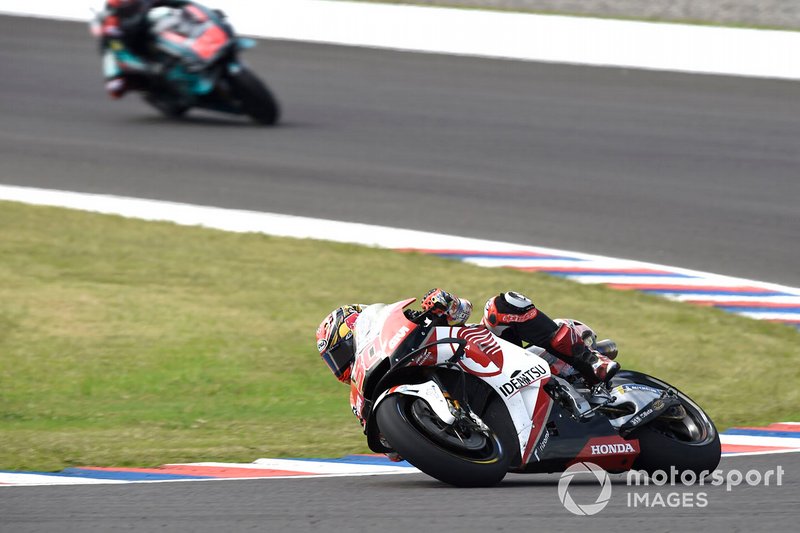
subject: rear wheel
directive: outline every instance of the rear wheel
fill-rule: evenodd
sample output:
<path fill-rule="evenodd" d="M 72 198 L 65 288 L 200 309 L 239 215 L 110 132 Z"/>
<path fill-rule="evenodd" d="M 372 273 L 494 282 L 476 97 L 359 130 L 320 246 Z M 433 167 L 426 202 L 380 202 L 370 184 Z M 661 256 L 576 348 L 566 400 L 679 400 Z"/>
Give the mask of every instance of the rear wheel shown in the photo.
<path fill-rule="evenodd" d="M 143 96 L 145 101 L 160 112 L 166 117 L 175 119 L 183 117 L 187 112 L 191 106 L 168 100 L 151 93 L 148 93 Z"/>
<path fill-rule="evenodd" d="M 678 472 L 691 471 L 698 475 L 713 472 L 718 466 L 721 456 L 721 445 L 719 435 L 709 416 L 689 397 L 663 381 L 643 374 L 630 372 L 633 379 L 625 380 L 658 388 L 663 390 L 672 389 L 681 403 L 681 409 L 658 418 L 634 432 L 630 437 L 639 439 L 641 452 L 634 463 L 633 468 L 651 473 L 661 470 L 669 474 L 673 466 Z"/>
<path fill-rule="evenodd" d="M 230 74 L 228 79 L 235 98 L 239 100 L 243 111 L 259 124 L 272 125 L 278 121 L 280 113 L 279 105 L 271 92 L 266 86 L 256 75 L 246 68 L 243 67 L 235 73 Z"/>
<path fill-rule="evenodd" d="M 398 394 L 385 398 L 378 407 L 376 417 L 380 431 L 391 446 L 409 462 L 427 474 L 446 483 L 461 487 L 495 486 L 505 477 L 512 456 L 493 431 L 482 430 L 473 423 L 447 425 L 434 413 L 424 399 Z"/>

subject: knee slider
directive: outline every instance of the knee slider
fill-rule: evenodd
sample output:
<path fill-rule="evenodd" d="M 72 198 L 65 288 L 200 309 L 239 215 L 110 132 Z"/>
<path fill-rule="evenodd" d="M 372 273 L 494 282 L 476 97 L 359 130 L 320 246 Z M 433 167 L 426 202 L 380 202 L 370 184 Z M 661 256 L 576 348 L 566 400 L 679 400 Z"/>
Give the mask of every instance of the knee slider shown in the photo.
<path fill-rule="evenodd" d="M 518 293 L 513 292 L 503 293 L 488 300 L 484 309 L 484 315 L 481 323 L 492 330 L 503 329 L 511 324 L 526 322 L 537 315 L 538 311 L 529 298 Z"/>
<path fill-rule="evenodd" d="M 519 293 L 511 291 L 505 293 L 501 293 L 502 301 L 500 302 L 501 312 L 515 314 L 523 314 L 533 308 L 534 308 L 534 305 L 530 299 Z"/>

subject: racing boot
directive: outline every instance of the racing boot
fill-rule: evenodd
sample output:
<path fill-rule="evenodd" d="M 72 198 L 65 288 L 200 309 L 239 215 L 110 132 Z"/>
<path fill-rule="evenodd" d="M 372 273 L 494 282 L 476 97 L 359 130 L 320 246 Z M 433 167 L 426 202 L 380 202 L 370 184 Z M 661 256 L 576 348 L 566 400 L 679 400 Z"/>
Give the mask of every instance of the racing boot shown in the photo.
<path fill-rule="evenodd" d="M 126 81 L 123 77 L 116 77 L 106 81 L 105 88 L 107 92 L 112 99 L 119 99 L 123 97 L 128 90 L 128 85 Z"/>
<path fill-rule="evenodd" d="M 562 324 L 551 337 L 549 351 L 577 370 L 590 384 L 607 383 L 620 369 L 620 365 L 608 357 L 587 347 L 580 335 L 573 328 L 566 324 Z"/>
<path fill-rule="evenodd" d="M 610 359 L 601 353 L 588 349 L 578 358 L 582 359 L 581 365 L 591 368 L 592 376 L 598 382 L 608 383 L 621 368 L 619 363 Z M 582 370 L 578 367 L 576 367 L 586 379 L 588 372 Z"/>

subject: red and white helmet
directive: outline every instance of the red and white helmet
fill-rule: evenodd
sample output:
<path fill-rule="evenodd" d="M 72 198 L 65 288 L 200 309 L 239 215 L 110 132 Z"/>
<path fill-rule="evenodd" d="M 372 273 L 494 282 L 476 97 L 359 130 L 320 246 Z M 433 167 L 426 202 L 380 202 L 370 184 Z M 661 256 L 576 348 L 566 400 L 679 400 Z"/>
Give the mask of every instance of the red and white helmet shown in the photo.
<path fill-rule="evenodd" d="M 317 348 L 323 360 L 328 366 L 339 381 L 346 383 L 350 381 L 351 368 L 355 358 L 355 350 L 353 334 L 355 323 L 362 309 L 357 305 L 348 305 L 336 309 L 323 320 L 316 331 Z"/>

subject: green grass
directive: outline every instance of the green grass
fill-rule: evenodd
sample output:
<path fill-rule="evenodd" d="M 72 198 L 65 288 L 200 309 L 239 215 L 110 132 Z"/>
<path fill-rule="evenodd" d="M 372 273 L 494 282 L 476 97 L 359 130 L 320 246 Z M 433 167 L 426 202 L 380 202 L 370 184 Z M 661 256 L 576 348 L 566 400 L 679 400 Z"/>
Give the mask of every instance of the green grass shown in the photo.
<path fill-rule="evenodd" d="M 694 396 L 721 426 L 800 419 L 799 331 L 782 325 L 757 322 L 710 309 L 687 306 L 644 295 L 575 284 L 557 278 L 502 269 L 484 269 L 427 256 L 314 241 L 230 233 L 0 201 L 0 469 L 56 470 L 71 465 L 149 466 L 186 461 L 247 461 L 266 456 L 332 456 L 366 451 L 365 442 L 348 403 L 348 390 L 334 379 L 315 353 L 314 331 L 320 320 L 335 306 L 349 302 L 395 301 L 439 285 L 473 300 L 478 309 L 490 295 L 513 288 L 529 294 L 550 316 L 577 316 L 620 343 L 622 365 L 656 374 Z"/>

